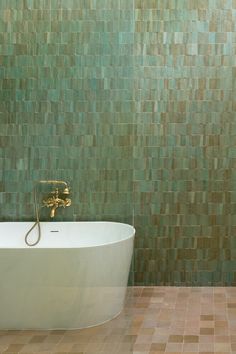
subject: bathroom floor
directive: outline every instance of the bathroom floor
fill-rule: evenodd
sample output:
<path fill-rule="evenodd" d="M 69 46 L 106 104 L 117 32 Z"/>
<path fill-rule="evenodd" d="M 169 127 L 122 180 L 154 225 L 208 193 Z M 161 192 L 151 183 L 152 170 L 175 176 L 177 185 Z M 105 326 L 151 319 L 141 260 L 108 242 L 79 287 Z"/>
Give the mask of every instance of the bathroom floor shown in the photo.
<path fill-rule="evenodd" d="M 136 287 L 128 289 L 125 309 L 120 316 L 106 324 L 89 329 L 68 331 L 0 331 L 0 353 L 22 353 L 98 354 L 111 354 L 115 353 L 124 354 L 159 354 L 168 353 L 172 354 L 183 353 L 189 354 L 194 353 L 208 354 L 213 353 L 221 354 L 236 353 L 236 288 L 214 287 Z"/>

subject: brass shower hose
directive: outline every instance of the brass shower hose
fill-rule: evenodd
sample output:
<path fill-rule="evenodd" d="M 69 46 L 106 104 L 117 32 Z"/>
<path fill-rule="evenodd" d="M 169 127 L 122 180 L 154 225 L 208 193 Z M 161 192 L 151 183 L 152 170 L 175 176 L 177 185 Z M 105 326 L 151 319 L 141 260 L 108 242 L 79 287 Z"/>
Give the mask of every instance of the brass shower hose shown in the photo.
<path fill-rule="evenodd" d="M 39 217 L 39 211 L 37 199 L 37 191 L 35 186 L 34 191 L 34 204 L 35 210 L 36 220 L 34 224 L 26 234 L 25 237 L 25 243 L 29 246 L 31 247 L 37 245 L 39 242 L 41 238 L 41 227 Z M 36 241 L 32 243 L 29 242 L 28 238 L 30 234 L 37 225 L 38 229 L 38 236 Z"/>

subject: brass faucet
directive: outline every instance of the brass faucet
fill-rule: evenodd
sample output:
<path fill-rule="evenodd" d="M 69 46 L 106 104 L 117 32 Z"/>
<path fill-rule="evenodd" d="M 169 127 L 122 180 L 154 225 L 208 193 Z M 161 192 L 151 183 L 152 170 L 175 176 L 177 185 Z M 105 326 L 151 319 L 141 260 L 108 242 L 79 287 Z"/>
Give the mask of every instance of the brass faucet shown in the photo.
<path fill-rule="evenodd" d="M 62 183 L 64 183 L 66 187 L 65 188 L 62 192 L 59 193 L 59 189 L 57 188 L 52 192 L 52 196 L 51 196 L 44 200 L 43 201 L 44 206 L 51 208 L 50 215 L 51 218 L 54 218 L 56 210 L 59 207 L 67 207 L 71 205 L 71 199 L 67 198 L 61 198 L 60 195 L 69 195 L 69 189 L 66 183 L 64 182 Z M 57 181 L 60 182 L 62 181 Z"/>

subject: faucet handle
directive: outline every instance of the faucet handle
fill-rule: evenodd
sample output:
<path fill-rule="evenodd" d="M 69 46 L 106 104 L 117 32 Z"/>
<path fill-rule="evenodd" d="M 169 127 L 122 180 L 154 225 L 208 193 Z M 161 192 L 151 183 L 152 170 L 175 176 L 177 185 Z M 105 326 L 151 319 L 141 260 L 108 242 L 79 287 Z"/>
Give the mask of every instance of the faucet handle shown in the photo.
<path fill-rule="evenodd" d="M 62 193 L 66 195 L 69 195 L 70 193 L 70 191 L 68 187 L 66 187 L 63 191 Z"/>
<path fill-rule="evenodd" d="M 43 202 L 43 206 L 46 207 L 52 207 L 54 204 L 54 198 L 47 198 L 49 199 L 44 199 Z"/>
<path fill-rule="evenodd" d="M 64 208 L 70 206 L 72 202 L 71 199 L 67 198 L 65 200 Z"/>

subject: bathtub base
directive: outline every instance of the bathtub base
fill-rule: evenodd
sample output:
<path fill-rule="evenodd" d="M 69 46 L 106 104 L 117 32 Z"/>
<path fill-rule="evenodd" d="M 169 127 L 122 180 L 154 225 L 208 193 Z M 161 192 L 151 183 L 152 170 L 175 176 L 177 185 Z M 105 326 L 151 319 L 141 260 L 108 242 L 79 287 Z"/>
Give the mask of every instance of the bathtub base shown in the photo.
<path fill-rule="evenodd" d="M 9 293 L 16 294 L 7 288 L 8 300 L 4 300 L 5 308 L 1 307 L 0 330 L 45 330 L 78 329 L 94 327 L 105 323 L 115 318 L 122 312 L 126 288 L 93 288 L 80 290 L 76 289 L 72 289 L 64 291 L 60 290 L 60 298 L 56 297 L 52 289 L 50 297 L 45 297 L 44 290 L 34 289 L 30 292 L 28 291 L 29 296 L 38 300 L 34 304 L 28 302 L 28 298 L 26 295 L 24 304 L 16 302 L 12 306 L 11 297 L 9 299 Z M 0 298 L 4 299 L 4 293 Z M 39 301 L 39 293 L 41 297 Z M 63 301 L 61 301 L 63 296 Z M 63 303 L 63 308 L 61 307 Z"/>

